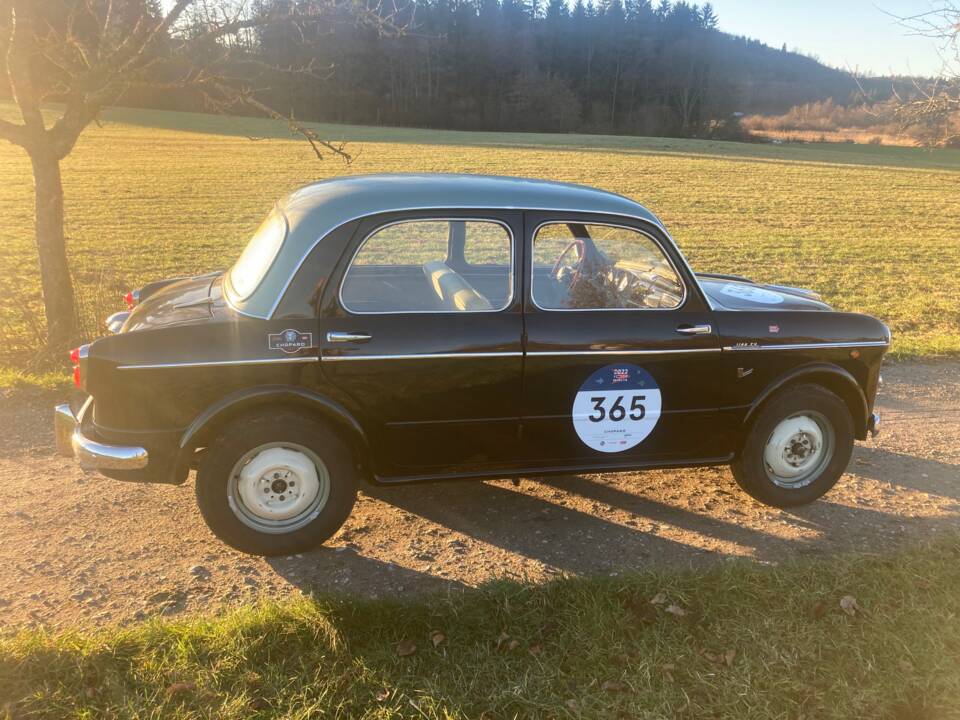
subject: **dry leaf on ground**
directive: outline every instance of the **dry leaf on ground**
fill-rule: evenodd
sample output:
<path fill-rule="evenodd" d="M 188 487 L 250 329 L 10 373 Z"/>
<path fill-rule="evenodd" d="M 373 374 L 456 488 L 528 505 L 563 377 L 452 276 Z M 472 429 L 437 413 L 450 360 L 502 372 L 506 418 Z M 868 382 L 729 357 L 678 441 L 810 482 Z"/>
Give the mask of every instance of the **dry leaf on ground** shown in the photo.
<path fill-rule="evenodd" d="M 603 682 L 601 687 L 603 691 L 611 693 L 618 693 L 625 692 L 628 688 L 623 682 L 608 680 Z"/>
<path fill-rule="evenodd" d="M 863 614 L 863 610 L 859 605 L 855 597 L 851 595 L 845 595 L 840 601 L 840 606 L 844 613 L 851 617 L 859 614 Z"/>
<path fill-rule="evenodd" d="M 175 695 L 196 690 L 196 684 L 192 682 L 176 682 L 167 687 L 166 693 L 169 697 Z"/>
<path fill-rule="evenodd" d="M 404 639 L 397 644 L 396 651 L 397 655 L 401 657 L 405 657 L 413 655 L 416 652 L 417 648 L 416 644 L 410 640 Z"/>

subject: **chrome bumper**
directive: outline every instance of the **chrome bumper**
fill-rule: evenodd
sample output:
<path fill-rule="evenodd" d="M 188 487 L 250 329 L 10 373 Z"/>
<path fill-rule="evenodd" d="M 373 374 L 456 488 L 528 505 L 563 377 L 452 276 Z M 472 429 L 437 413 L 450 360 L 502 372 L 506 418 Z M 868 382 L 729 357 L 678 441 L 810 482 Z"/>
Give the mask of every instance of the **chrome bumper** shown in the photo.
<path fill-rule="evenodd" d="M 875 437 L 880 433 L 881 417 L 878 412 L 873 412 L 869 418 L 867 428 L 872 438 Z"/>
<path fill-rule="evenodd" d="M 108 445 L 89 439 L 82 434 L 80 422 L 66 403 L 55 407 L 54 420 L 57 452 L 64 457 L 75 457 L 84 470 L 133 470 L 145 468 L 148 462 L 148 451 L 141 447 Z"/>

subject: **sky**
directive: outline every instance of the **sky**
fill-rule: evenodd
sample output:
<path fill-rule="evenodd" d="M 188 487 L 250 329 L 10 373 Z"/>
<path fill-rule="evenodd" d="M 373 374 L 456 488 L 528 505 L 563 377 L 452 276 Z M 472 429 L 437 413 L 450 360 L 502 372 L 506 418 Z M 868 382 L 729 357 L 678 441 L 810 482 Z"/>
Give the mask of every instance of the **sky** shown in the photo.
<path fill-rule="evenodd" d="M 871 75 L 891 74 L 934 76 L 943 72 L 943 60 L 939 41 L 926 37 L 909 36 L 911 31 L 898 24 L 894 16 L 907 17 L 929 11 L 943 5 L 942 0 L 711 0 L 719 19 L 719 29 L 730 33 L 755 38 L 777 48 L 786 43 L 788 47 L 816 57 L 825 64 Z"/>

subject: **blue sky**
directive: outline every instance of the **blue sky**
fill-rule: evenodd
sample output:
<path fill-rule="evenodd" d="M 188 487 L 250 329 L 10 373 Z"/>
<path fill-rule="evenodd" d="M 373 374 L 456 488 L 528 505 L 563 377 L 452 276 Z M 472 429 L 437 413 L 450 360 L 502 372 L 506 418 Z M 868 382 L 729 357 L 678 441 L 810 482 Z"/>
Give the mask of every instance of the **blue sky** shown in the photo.
<path fill-rule="evenodd" d="M 943 61 L 938 51 L 938 42 L 930 38 L 911 36 L 891 15 L 905 17 L 928 11 L 942 5 L 939 0 L 712 0 L 720 21 L 719 28 L 727 32 L 756 38 L 778 48 L 785 42 L 788 47 L 815 56 L 828 65 L 879 75 L 890 74 L 938 75 L 942 70 Z"/>

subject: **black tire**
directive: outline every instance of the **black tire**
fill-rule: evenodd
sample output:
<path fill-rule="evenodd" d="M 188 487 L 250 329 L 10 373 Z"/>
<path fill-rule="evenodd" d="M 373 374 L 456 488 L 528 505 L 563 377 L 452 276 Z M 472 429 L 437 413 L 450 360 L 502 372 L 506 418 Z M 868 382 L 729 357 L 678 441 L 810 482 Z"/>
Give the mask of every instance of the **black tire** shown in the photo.
<path fill-rule="evenodd" d="M 247 416 L 231 424 L 207 448 L 197 474 L 196 495 L 200 512 L 213 533 L 225 543 L 245 553 L 264 556 L 287 555 L 314 548 L 333 536 L 347 519 L 356 500 L 357 472 L 350 450 L 341 438 L 323 423 L 309 417 L 285 411 L 277 412 L 266 411 L 263 415 Z M 230 504 L 243 501 L 231 498 L 231 474 L 237 464 L 248 452 L 272 443 L 289 443 L 298 445 L 314 453 L 325 467 L 328 480 L 328 493 L 324 504 L 302 519 L 306 524 L 287 531 L 263 532 L 250 526 Z"/>
<path fill-rule="evenodd" d="M 740 487 L 757 500 L 768 505 L 783 508 L 809 504 L 832 489 L 849 464 L 854 440 L 853 421 L 848 406 L 837 396 L 820 385 L 799 385 L 784 390 L 767 401 L 751 424 L 740 453 L 732 465 L 733 476 Z M 828 422 L 833 432 L 832 450 L 824 465 L 803 486 L 785 487 L 774 481 L 764 458 L 765 448 L 774 430 L 782 421 L 805 412 L 812 413 Z"/>

